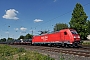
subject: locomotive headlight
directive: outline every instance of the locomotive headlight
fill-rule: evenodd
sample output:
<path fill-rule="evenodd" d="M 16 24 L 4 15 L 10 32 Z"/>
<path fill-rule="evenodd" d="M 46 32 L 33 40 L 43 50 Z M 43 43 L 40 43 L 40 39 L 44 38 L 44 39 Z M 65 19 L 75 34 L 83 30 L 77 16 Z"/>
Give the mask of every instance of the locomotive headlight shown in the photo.
<path fill-rule="evenodd" d="M 77 37 L 80 38 L 80 36 Z"/>
<path fill-rule="evenodd" d="M 76 38 L 76 36 L 73 37 Z"/>

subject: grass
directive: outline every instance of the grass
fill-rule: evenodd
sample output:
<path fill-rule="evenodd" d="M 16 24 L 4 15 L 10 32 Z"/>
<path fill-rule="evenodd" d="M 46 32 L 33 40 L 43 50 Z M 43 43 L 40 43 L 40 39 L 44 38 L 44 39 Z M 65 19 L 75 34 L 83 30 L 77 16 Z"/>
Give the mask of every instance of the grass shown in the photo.
<path fill-rule="evenodd" d="M 90 41 L 85 41 L 81 44 L 84 45 L 90 45 Z"/>
<path fill-rule="evenodd" d="M 53 60 L 55 59 L 51 58 L 48 56 L 37 53 L 39 52 L 31 51 L 27 51 L 23 48 L 14 48 L 7 45 L 1 45 L 0 43 L 0 60 Z"/>
<path fill-rule="evenodd" d="M 4 45 L 0 44 L 0 60 L 56 60 L 52 58 L 50 58 L 49 54 L 48 56 L 40 54 L 39 53 L 34 51 L 26 50 L 23 48 L 14 48 L 7 45 Z M 59 60 L 65 60 L 66 58 L 62 55 L 64 54 L 60 54 L 60 56 Z M 67 59 L 72 60 L 71 58 L 67 58 Z"/>

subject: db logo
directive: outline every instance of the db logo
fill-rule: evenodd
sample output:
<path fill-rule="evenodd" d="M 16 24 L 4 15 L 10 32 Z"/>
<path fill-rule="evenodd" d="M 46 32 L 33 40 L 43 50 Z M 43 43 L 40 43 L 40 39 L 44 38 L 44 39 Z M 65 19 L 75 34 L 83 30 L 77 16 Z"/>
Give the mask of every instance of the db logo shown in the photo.
<path fill-rule="evenodd" d="M 44 40 L 48 40 L 48 36 L 42 36 L 41 39 Z"/>

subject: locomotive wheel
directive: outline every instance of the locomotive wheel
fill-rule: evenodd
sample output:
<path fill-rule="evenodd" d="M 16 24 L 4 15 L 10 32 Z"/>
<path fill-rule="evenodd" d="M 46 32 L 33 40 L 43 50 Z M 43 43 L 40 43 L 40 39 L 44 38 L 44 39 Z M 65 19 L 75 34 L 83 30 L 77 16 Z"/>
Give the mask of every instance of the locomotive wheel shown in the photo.
<path fill-rule="evenodd" d="M 73 45 L 69 45 L 70 48 L 73 48 Z"/>
<path fill-rule="evenodd" d="M 60 48 L 60 46 L 55 46 L 58 48 Z"/>
<path fill-rule="evenodd" d="M 49 44 L 47 45 L 50 47 L 53 45 Z"/>
<path fill-rule="evenodd" d="M 73 48 L 74 46 L 75 48 L 79 46 L 77 44 L 73 44 Z"/>
<path fill-rule="evenodd" d="M 63 45 L 66 47 L 64 48 L 68 48 L 68 45 L 67 44 Z"/>

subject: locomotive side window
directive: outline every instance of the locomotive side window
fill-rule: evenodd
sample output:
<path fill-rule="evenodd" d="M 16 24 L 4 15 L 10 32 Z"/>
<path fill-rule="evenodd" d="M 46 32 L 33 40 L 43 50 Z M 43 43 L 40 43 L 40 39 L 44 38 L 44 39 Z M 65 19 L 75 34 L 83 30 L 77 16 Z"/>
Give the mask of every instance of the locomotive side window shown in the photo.
<path fill-rule="evenodd" d="M 67 32 L 64 32 L 64 35 L 67 35 Z"/>

